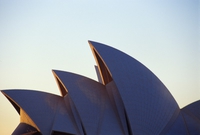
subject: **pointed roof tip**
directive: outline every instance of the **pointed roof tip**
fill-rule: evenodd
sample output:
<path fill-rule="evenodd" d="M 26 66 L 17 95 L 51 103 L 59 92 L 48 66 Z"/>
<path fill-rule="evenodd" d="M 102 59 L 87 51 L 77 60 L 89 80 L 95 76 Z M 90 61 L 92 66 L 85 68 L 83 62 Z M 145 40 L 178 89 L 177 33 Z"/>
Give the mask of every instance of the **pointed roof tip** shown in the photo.
<path fill-rule="evenodd" d="M 88 40 L 88 43 L 94 42 L 96 41 L 90 40 Z"/>
<path fill-rule="evenodd" d="M 10 94 L 9 93 L 15 89 L 10 89 L 8 90 L 0 90 L 3 95 L 8 98 L 10 98 Z"/>
<path fill-rule="evenodd" d="M 58 75 L 59 70 L 52 69 L 52 73 L 55 78 L 59 78 Z"/>
<path fill-rule="evenodd" d="M 102 43 L 90 40 L 88 40 L 88 43 L 93 45 L 94 44 L 102 44 Z"/>
<path fill-rule="evenodd" d="M 89 45 L 90 47 L 93 46 L 94 41 L 88 40 Z"/>
<path fill-rule="evenodd" d="M 1 93 L 5 95 L 6 94 L 7 96 L 7 92 L 11 90 L 0 90 Z"/>
<path fill-rule="evenodd" d="M 100 45 L 106 45 L 104 44 L 99 42 L 88 40 L 89 45 L 91 49 L 95 48 Z"/>
<path fill-rule="evenodd" d="M 58 70 L 55 69 L 50 70 L 53 72 L 51 73 L 54 73 Z"/>
<path fill-rule="evenodd" d="M 54 77 L 58 76 L 57 75 L 57 72 L 56 74 L 57 70 L 53 69 L 51 70 Z"/>
<path fill-rule="evenodd" d="M 63 70 L 53 69 L 52 68 L 52 72 L 61 71 Z"/>
<path fill-rule="evenodd" d="M 91 50 L 93 50 L 95 48 L 93 44 L 94 42 L 95 41 L 88 40 L 89 46 Z M 92 52 L 93 52 L 94 51 L 92 51 Z"/>
<path fill-rule="evenodd" d="M 52 69 L 52 73 L 57 76 L 58 73 L 61 72 L 66 72 L 66 71 L 54 69 Z"/>
<path fill-rule="evenodd" d="M 57 77 L 59 73 L 68 72 L 66 71 L 54 69 L 52 69 L 52 72 L 54 76 L 56 75 Z"/>
<path fill-rule="evenodd" d="M 98 46 L 107 46 L 111 47 L 108 45 L 103 43 L 90 40 L 88 40 L 89 45 L 93 47 L 94 48 L 96 48 Z M 115 48 L 114 47 L 114 49 L 115 49 Z"/>

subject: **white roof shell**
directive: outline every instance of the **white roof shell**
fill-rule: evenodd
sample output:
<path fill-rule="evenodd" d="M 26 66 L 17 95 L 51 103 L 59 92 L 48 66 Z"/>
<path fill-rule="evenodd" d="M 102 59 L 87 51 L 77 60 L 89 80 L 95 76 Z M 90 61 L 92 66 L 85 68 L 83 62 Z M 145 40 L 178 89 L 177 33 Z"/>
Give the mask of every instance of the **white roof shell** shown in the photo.
<path fill-rule="evenodd" d="M 104 135 L 111 134 L 127 135 L 138 134 L 191 134 L 200 132 L 199 113 L 199 102 L 192 104 L 181 111 L 173 97 L 164 85 L 151 71 L 138 61 L 126 54 L 118 50 L 103 44 L 91 41 L 89 41 L 90 46 L 98 66 L 97 72 L 102 82 L 98 82 L 83 76 L 82 76 L 68 72 L 52 70 L 60 90 L 61 96 L 48 93 L 31 90 L 5 90 L 1 91 L 13 105 L 17 111 L 21 116 L 21 122 L 28 124 L 37 129 L 43 135 L 56 133 L 84 135 L 85 134 L 89 135 L 100 134 Z"/>

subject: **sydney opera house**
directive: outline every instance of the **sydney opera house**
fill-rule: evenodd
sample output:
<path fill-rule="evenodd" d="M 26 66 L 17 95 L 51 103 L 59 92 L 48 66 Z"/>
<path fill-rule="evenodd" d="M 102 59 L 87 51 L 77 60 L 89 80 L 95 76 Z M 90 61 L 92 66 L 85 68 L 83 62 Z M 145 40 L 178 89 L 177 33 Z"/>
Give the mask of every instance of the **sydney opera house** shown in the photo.
<path fill-rule="evenodd" d="M 89 41 L 89 44 L 97 64 L 96 69 L 99 82 L 96 81 L 83 76 L 68 72 L 63 71 L 53 70 L 53 74 L 58 85 L 61 95 L 56 95 L 39 91 L 31 90 L 22 90 L 18 89 L 14 90 L 2 90 L 2 92 L 14 107 L 20 116 L 20 122 L 16 129 L 13 132 L 14 135 L 22 134 L 27 135 L 90 135 L 171 135 L 200 135 L 200 100 L 190 104 L 185 107 L 180 109 L 176 101 L 162 82 L 146 67 L 138 61 L 130 56 L 118 50 L 106 45 L 97 42 Z"/>

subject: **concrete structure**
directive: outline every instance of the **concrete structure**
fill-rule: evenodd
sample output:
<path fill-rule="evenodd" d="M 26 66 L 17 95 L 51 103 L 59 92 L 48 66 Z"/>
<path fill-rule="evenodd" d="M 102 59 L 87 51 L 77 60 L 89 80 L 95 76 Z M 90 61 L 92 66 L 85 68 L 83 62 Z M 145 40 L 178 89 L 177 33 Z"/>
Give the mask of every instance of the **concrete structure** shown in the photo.
<path fill-rule="evenodd" d="M 97 64 L 97 72 L 100 83 L 86 77 L 71 73 L 62 71 L 53 70 L 53 73 L 57 82 L 61 95 L 59 96 L 48 93 L 30 90 L 5 90 L 1 91 L 8 99 L 16 109 L 20 116 L 20 124 L 12 134 L 35 134 L 70 135 L 74 134 L 79 135 L 105 135 L 109 134 L 122 135 L 141 135 L 148 134 L 152 135 L 161 134 L 172 134 L 191 135 L 200 134 L 200 100 L 180 109 L 178 105 L 173 97 L 161 81 L 147 68 L 142 64 L 130 56 L 116 49 L 100 43 L 89 41 L 90 46 Z"/>

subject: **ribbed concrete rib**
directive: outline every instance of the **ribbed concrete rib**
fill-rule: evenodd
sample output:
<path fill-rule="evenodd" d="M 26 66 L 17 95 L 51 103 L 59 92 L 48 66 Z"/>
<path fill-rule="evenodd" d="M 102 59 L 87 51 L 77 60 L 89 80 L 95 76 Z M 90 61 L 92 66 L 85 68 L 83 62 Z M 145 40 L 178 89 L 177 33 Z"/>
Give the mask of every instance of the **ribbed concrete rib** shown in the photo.
<path fill-rule="evenodd" d="M 187 126 L 188 130 L 191 135 L 195 134 L 199 134 L 200 132 L 200 100 L 196 101 L 188 105 L 181 109 L 181 111 L 185 120 L 185 122 Z"/>
<path fill-rule="evenodd" d="M 78 134 L 82 135 L 81 134 L 80 130 L 77 126 L 77 124 L 73 117 L 73 115 L 71 113 L 71 108 L 66 106 L 66 105 L 63 98 L 58 102 L 57 112 L 54 118 L 53 126 L 52 127 L 52 131 L 58 131 L 64 133 L 75 134 L 73 135 Z"/>

